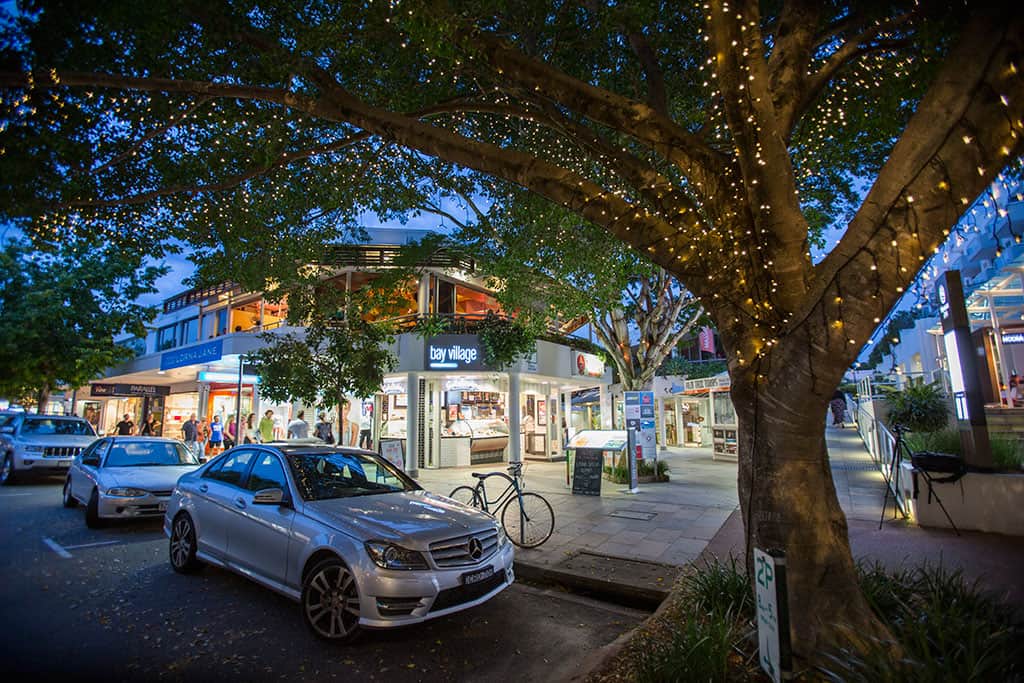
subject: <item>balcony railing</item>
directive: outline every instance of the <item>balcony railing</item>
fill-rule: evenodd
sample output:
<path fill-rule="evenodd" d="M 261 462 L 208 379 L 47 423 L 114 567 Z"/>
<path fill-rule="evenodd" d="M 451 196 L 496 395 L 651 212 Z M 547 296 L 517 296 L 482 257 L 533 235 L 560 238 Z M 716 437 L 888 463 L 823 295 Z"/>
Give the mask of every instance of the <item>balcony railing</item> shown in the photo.
<path fill-rule="evenodd" d="M 329 245 L 326 250 L 321 265 L 372 267 L 384 267 L 396 265 L 396 261 L 403 251 L 401 246 L 352 245 Z M 424 257 L 417 265 L 422 266 L 457 269 L 470 273 L 475 272 L 476 267 L 473 259 L 445 250 L 438 250 Z"/>

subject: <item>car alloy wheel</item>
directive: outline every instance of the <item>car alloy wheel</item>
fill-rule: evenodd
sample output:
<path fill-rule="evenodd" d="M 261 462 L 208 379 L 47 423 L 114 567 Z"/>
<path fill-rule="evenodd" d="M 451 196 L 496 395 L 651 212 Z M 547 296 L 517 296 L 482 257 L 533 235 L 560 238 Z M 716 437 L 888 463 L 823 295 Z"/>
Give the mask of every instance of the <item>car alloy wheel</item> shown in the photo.
<path fill-rule="evenodd" d="M 169 546 L 169 554 L 172 567 L 176 572 L 185 574 L 194 572 L 202 567 L 202 562 L 196 558 L 196 550 L 197 544 L 195 531 L 193 523 L 188 514 L 182 513 L 177 516 L 173 523 Z"/>
<path fill-rule="evenodd" d="M 71 493 L 70 477 L 66 479 L 63 489 L 63 506 L 66 508 L 75 508 L 78 503 Z"/>
<path fill-rule="evenodd" d="M 354 576 L 340 560 L 333 558 L 319 563 L 309 573 L 303 587 L 302 602 L 304 620 L 317 636 L 331 641 L 342 641 L 352 639 L 359 632 L 360 601 Z"/>

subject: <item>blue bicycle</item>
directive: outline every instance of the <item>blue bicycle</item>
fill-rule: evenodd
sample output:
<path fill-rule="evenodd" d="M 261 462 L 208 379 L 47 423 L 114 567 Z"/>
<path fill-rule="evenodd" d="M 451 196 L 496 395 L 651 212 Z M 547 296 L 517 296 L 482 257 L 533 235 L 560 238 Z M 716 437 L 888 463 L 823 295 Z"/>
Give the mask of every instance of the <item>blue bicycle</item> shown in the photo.
<path fill-rule="evenodd" d="M 519 547 L 532 548 L 539 546 L 549 539 L 554 530 L 554 512 L 548 501 L 538 494 L 522 491 L 522 462 L 509 463 L 507 476 L 504 472 L 479 473 L 475 472 L 471 475 L 478 480 L 476 486 L 459 486 L 450 493 L 450 498 L 498 517 L 510 540 Z M 507 481 L 507 486 L 497 498 L 491 499 L 487 497 L 485 481 L 493 476 Z"/>

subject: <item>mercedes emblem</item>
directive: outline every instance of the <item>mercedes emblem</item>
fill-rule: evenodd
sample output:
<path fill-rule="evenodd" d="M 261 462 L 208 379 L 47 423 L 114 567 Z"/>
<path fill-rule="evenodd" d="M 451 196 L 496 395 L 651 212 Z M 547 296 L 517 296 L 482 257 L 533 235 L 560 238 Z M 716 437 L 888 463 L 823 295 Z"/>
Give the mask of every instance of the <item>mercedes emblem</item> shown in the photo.
<path fill-rule="evenodd" d="M 480 559 L 483 553 L 483 548 L 481 542 L 476 538 L 471 538 L 468 544 L 468 552 L 470 557 L 474 560 Z"/>

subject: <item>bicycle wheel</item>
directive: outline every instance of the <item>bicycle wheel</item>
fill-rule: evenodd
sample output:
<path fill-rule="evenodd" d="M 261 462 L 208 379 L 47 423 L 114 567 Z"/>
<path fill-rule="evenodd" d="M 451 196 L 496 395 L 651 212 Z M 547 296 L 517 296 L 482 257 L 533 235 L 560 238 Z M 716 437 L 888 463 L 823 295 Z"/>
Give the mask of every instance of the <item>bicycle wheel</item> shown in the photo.
<path fill-rule="evenodd" d="M 540 495 L 533 493 L 522 493 L 520 497 L 513 497 L 507 504 L 502 512 L 502 524 L 509 538 L 515 545 L 526 548 L 532 548 L 541 545 L 551 536 L 554 526 L 554 513 L 549 503 Z"/>
<path fill-rule="evenodd" d="M 459 486 L 452 491 L 448 497 L 466 505 L 480 509 L 484 509 L 475 488 L 468 486 Z"/>

